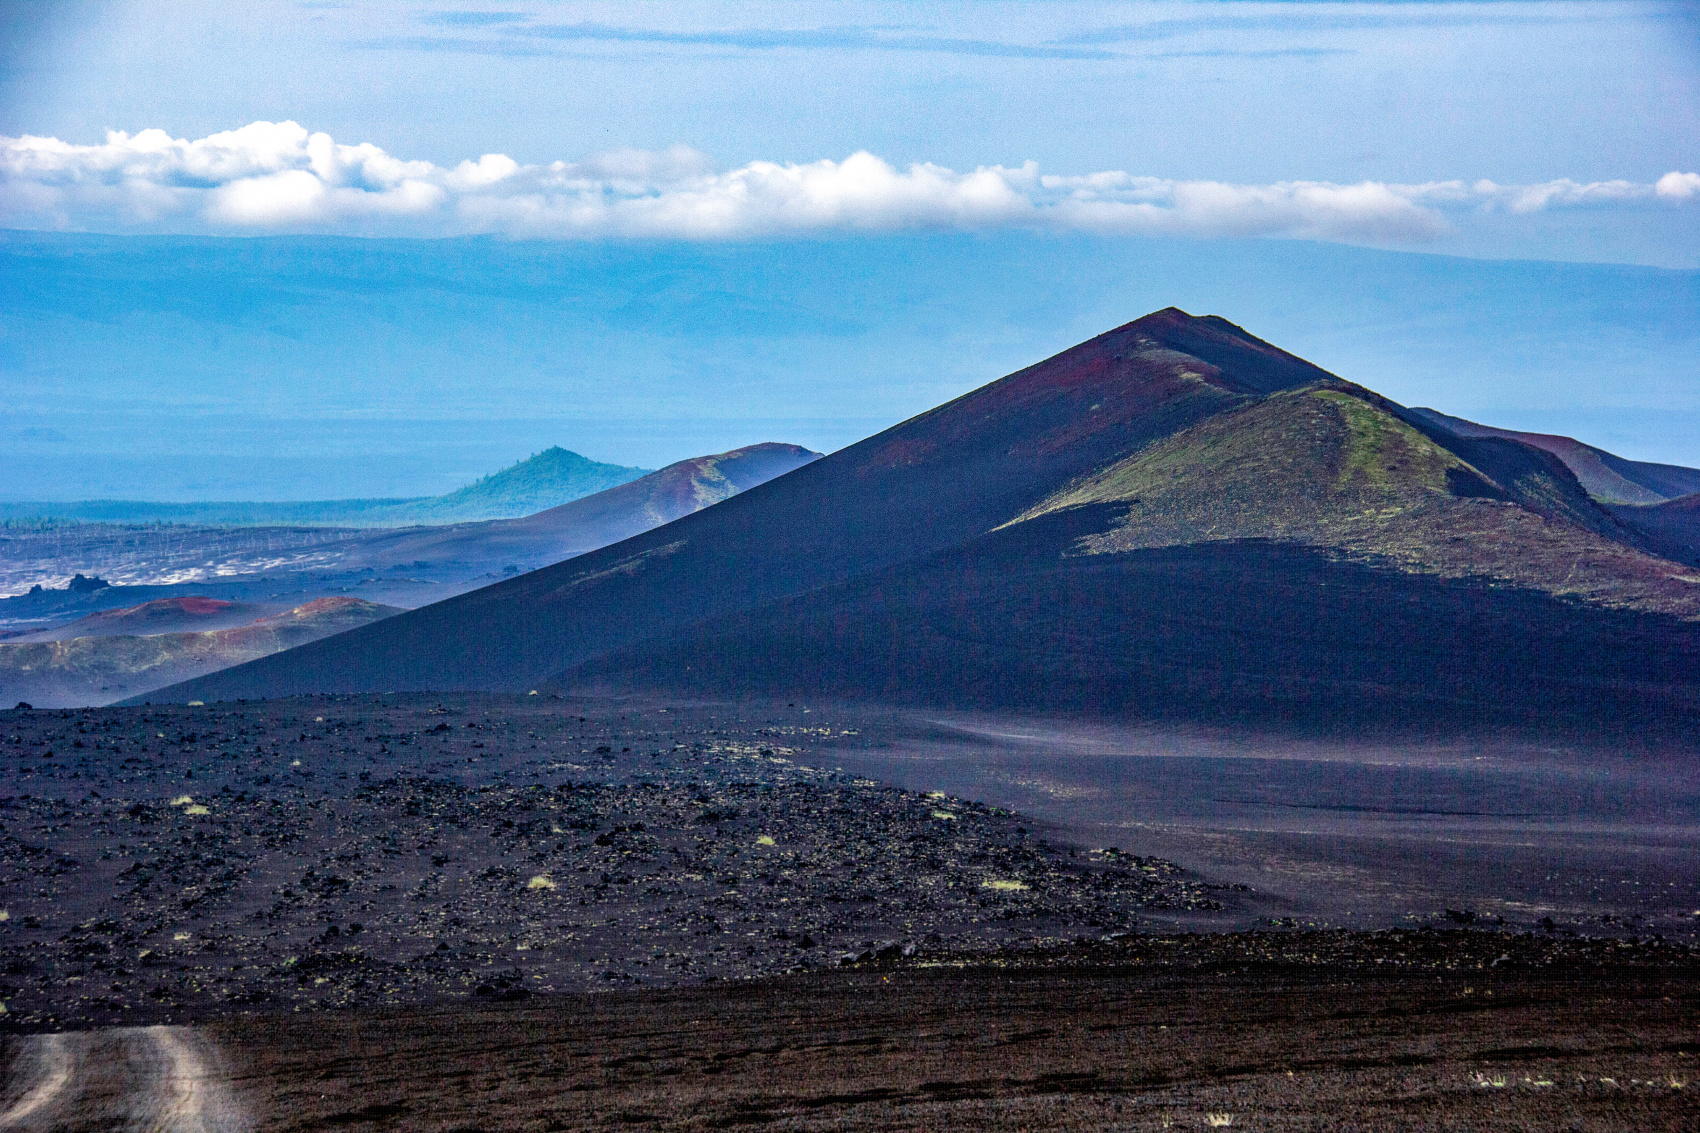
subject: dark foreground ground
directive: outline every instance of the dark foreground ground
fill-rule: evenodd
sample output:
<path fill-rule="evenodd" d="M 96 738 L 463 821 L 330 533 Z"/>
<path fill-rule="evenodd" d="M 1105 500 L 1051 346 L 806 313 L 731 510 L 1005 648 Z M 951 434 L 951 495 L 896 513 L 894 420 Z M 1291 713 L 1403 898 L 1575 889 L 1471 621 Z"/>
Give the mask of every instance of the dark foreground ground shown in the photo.
<path fill-rule="evenodd" d="M 948 957 L 1141 933 L 1278 927 L 1415 928 L 1471 926 L 1577 941 L 1600 937 L 1694 943 L 1700 908 L 1700 791 L 1684 759 L 1514 744 L 1327 744 L 1112 732 L 1075 725 L 921 717 L 876 709 L 791 704 L 693 705 L 522 697 L 418 695 L 0 714 L 0 1024 L 21 1028 L 171 1023 L 280 1010 L 399 1006 L 810 972 L 877 955 Z"/>
<path fill-rule="evenodd" d="M 6 1073 L 0 1127 L 26 1129 L 514 1128 L 1039 1129 L 1694 1129 L 1700 1122 L 1698 789 L 1686 753 L 1488 738 L 1397 743 L 1214 735 L 804 704 L 697 705 L 523 697 L 361 697 L 0 715 L 0 1026 Z"/>
<path fill-rule="evenodd" d="M 1001 1130 L 1532 1130 L 1689 1131 L 1700 1121 L 1700 969 L 1690 951 L 1612 941 L 1578 945 L 1471 930 L 1385 934 L 1280 932 L 1129 940 L 980 957 L 974 963 L 901 960 L 762 980 L 396 1011 L 271 1014 L 190 1028 L 122 1029 L 4 1039 L 9 1085 L 0 1102 L 0 1120 L 10 1128 L 71 1130 L 562 1130 L 566 1129 Z"/>
<path fill-rule="evenodd" d="M 8 713 L 4 718 L 5 792 L 0 798 L 0 999 L 14 1028 L 170 1023 L 267 1010 L 408 1004 L 759 976 L 830 967 L 876 955 L 949 954 L 1134 931 L 1154 915 L 1170 924 L 1218 917 L 1251 894 L 1114 846 L 1086 850 L 1053 840 L 1012 812 L 940 793 L 897 789 L 817 762 L 815 744 L 854 731 L 795 707 L 758 717 L 647 705 L 571 705 L 542 698 L 415 698 L 302 699 L 250 705 Z"/>
<path fill-rule="evenodd" d="M 1132 967 L 861 972 L 667 994 L 613 995 L 500 1014 L 423 1013 L 379 1020 L 346 1019 L 322 1028 L 289 1019 L 221 1030 L 270 1128 L 561 1129 L 596 1128 L 856 1130 L 1385 1129 L 1397 1128 L 1685 1130 L 1700 1122 L 1700 1005 L 1694 967 L 1593 979 L 1588 972 L 1474 967 L 1390 978 L 1374 973 L 1404 943 L 1359 941 L 1332 965 L 1249 960 L 1236 944 L 1222 967 L 1175 971 L 1135 948 Z M 1331 942 L 1311 940 L 1300 947 L 1327 953 Z"/>

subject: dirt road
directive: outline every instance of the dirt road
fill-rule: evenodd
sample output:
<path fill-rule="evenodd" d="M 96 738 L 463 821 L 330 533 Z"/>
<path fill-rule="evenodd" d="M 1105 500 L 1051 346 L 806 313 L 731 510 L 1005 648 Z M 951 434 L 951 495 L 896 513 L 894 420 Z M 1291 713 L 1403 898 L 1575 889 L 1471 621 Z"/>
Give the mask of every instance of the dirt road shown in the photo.
<path fill-rule="evenodd" d="M 150 1133 L 232 1133 L 249 1128 L 224 1077 L 214 1047 L 189 1028 L 162 1027 L 114 1028 L 83 1032 L 21 1036 L 7 1043 L 7 1089 L 0 1101 L 0 1129 L 24 1131 L 135 1130 Z"/>

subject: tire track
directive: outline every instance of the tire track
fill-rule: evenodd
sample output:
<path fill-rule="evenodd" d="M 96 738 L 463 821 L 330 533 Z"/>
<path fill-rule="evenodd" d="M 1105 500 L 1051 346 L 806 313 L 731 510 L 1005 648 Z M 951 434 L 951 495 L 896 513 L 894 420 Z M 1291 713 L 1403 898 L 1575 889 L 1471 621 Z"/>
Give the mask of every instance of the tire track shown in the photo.
<path fill-rule="evenodd" d="M 57 1034 L 29 1036 L 26 1042 L 26 1053 L 19 1063 L 30 1067 L 33 1072 L 28 1080 L 30 1084 L 16 1102 L 0 1114 L 0 1128 L 28 1128 L 38 1115 L 49 1116 L 58 1105 L 75 1072 L 76 1057 L 66 1036 Z"/>
<path fill-rule="evenodd" d="M 22 1040 L 22 1051 L 8 1071 L 11 1079 L 5 1097 L 17 1099 L 0 1113 L 0 1130 L 41 1131 L 84 1128 L 120 1129 L 137 1133 L 244 1133 L 250 1126 L 218 1066 L 217 1051 L 190 1028 L 158 1026 L 30 1036 Z"/>

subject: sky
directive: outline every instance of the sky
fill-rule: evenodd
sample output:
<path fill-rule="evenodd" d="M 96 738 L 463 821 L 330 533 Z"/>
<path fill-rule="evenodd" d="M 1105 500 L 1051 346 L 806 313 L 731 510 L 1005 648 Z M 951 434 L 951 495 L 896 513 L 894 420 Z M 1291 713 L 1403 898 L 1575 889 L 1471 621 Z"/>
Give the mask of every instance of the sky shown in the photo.
<path fill-rule="evenodd" d="M 1223 315 L 1386 393 L 1510 425 L 1566 431 L 1634 456 L 1700 464 L 1700 311 L 1700 5 L 1689 3 L 1404 2 L 976 3 L 23 3 L 0 1 L 0 230 L 63 234 L 64 242 L 0 256 L 0 373 L 15 461 L 0 458 L 0 498 L 364 495 L 438 491 L 551 443 L 646 467 L 752 439 L 838 446 L 1167 301 Z M 369 310 L 371 271 L 396 272 L 385 286 L 420 306 L 381 311 L 388 358 L 367 357 L 343 310 Z M 547 286 L 518 297 L 500 281 L 506 246 L 554 266 Z M 134 261 L 88 233 L 128 240 L 174 281 L 154 295 L 134 286 Z M 455 286 L 476 320 L 442 312 L 437 272 L 473 261 Z M 1541 327 L 1546 345 L 1514 350 L 1479 318 Z M 838 303 L 833 330 L 794 315 Z M 263 252 L 235 259 L 209 249 L 246 240 Z M 465 446 L 423 439 L 455 421 Z M 304 283 L 300 257 L 335 269 Z M 664 332 L 621 313 L 647 310 Z M 1423 357 L 1452 360 L 1424 378 Z M 1553 274 L 1548 261 L 1596 266 Z"/>
<path fill-rule="evenodd" d="M 435 236 L 485 232 L 546 239 L 720 239 L 797 233 L 1012 227 L 1129 234 L 1296 237 L 1467 254 L 1700 266 L 1700 5 L 1657 3 L 1330 3 L 474 4 L 172 3 L 11 4 L 0 88 L 0 220 L 11 227 L 166 232 L 309 232 Z"/>

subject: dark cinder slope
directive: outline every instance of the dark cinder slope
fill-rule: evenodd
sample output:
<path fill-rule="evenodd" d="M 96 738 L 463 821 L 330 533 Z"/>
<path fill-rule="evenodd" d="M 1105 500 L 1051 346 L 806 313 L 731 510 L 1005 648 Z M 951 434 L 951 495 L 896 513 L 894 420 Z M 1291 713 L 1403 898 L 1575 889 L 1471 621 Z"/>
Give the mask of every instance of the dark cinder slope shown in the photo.
<path fill-rule="evenodd" d="M 1064 483 L 1197 421 L 1270 392 L 1331 375 L 1216 318 L 1197 318 L 1171 308 L 1124 326 L 682 520 L 580 558 L 412 612 L 385 624 L 164 692 L 181 700 L 269 696 L 319 691 L 528 687 L 586 659 L 720 615 L 829 585 L 963 543 L 1033 506 Z"/>
<path fill-rule="evenodd" d="M 1689 495 L 1652 505 L 1617 505 L 1611 509 L 1620 523 L 1640 534 L 1650 548 L 1664 557 L 1700 568 L 1700 491 Z"/>
<path fill-rule="evenodd" d="M 175 699 L 434 687 L 632 689 L 871 696 L 925 703 L 1210 716 L 1541 719 L 1613 712 L 1683 718 L 1694 702 L 1700 582 L 1596 502 L 1557 455 L 1507 438 L 1461 436 L 1214 319 L 1167 310 L 1125 326 L 720 505 L 575 561 L 168 692 Z"/>
<path fill-rule="evenodd" d="M 1629 460 L 1565 436 L 1496 429 L 1420 406 L 1407 412 L 1462 437 L 1512 439 L 1559 456 L 1594 498 L 1609 504 L 1655 504 L 1700 491 L 1700 469 Z"/>

